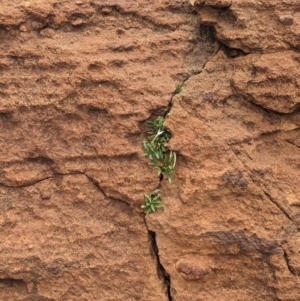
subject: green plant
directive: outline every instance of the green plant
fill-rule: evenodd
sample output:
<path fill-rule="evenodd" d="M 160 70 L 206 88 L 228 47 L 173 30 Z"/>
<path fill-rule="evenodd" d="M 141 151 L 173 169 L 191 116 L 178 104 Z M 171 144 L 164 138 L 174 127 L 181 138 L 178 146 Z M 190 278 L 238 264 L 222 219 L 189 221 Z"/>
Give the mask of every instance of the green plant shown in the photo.
<path fill-rule="evenodd" d="M 182 90 L 182 86 L 184 85 L 178 84 L 175 89 L 174 93 L 175 95 L 180 93 Z"/>
<path fill-rule="evenodd" d="M 172 135 L 170 131 L 164 125 L 165 118 L 161 116 L 152 121 L 148 120 L 146 123 L 150 130 L 150 135 L 147 139 L 143 141 L 143 145 L 145 150 L 144 155 L 150 159 L 150 165 L 157 169 L 159 178 L 166 175 L 170 184 L 172 181 L 172 173 L 174 172 L 176 163 L 176 152 L 168 150 L 167 146 L 170 139 Z M 155 212 L 157 208 L 162 208 L 161 197 L 157 188 L 148 195 L 144 193 L 144 203 L 141 207 L 147 215 Z M 169 113 L 165 116 L 168 117 Z"/>
<path fill-rule="evenodd" d="M 144 209 L 145 214 L 155 213 L 153 212 L 157 211 L 155 210 L 162 207 L 160 193 L 159 195 L 159 190 L 153 190 L 149 195 L 145 194 L 144 195 L 144 201 L 145 203 L 140 207 Z"/>
<path fill-rule="evenodd" d="M 169 182 L 171 183 L 172 181 L 172 174 L 175 170 L 176 158 L 176 153 L 172 151 L 170 151 L 169 154 L 169 156 L 166 155 L 161 166 L 155 166 L 156 169 L 158 169 L 158 176 L 162 175 L 160 174 L 165 174 L 167 177 Z"/>
<path fill-rule="evenodd" d="M 163 125 L 165 118 L 163 117 L 159 117 L 152 121 L 147 121 L 147 125 L 152 130 L 149 132 L 150 136 L 142 142 L 145 150 L 144 156 L 147 156 L 150 160 L 149 164 L 155 168 L 158 172 L 158 176 L 166 175 L 170 184 L 172 181 L 172 173 L 174 172 L 176 161 L 176 153 L 167 149 L 168 142 L 172 136 L 170 131 Z"/>

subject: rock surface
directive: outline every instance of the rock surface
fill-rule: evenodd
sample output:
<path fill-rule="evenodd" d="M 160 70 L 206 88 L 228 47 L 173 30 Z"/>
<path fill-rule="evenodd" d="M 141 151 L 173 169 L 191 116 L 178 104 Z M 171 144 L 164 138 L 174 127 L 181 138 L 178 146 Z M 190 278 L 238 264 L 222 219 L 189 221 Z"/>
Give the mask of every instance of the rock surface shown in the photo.
<path fill-rule="evenodd" d="M 167 284 L 157 258 L 155 241 L 146 226 L 141 206 L 144 194 L 154 189 L 159 183 L 154 170 L 149 167 L 143 153 L 141 143 L 146 134 L 145 120 L 164 113 L 167 109 L 175 86 L 193 74 L 199 73 L 203 65 L 215 51 L 218 44 L 204 33 L 199 37 L 199 20 L 190 4 L 185 1 L 78 1 L 6 1 L 1 1 L 0 14 L 0 73 L 0 225 L 1 229 L 0 266 L 0 299 L 9 301 L 26 300 L 88 300 L 106 301 L 129 300 L 168 300 Z"/>
<path fill-rule="evenodd" d="M 300 148 L 299 45 L 298 33 L 299 29 L 297 3 L 293 1 L 192 1 L 204 24 L 213 26 L 217 37 L 223 44 L 217 54 L 208 61 L 200 74 L 190 77 L 183 87 L 183 92 L 174 98 L 170 117 L 166 124 L 172 131 L 173 137 L 169 146 L 178 153 L 178 165 L 174 187 L 163 182 L 164 202 L 164 211 L 147 217 L 151 231 L 156 231 L 160 254 L 160 261 L 170 275 L 173 300 L 300 300 L 299 253 Z M 290 15 L 295 16 L 292 23 Z"/>
<path fill-rule="evenodd" d="M 298 301 L 300 297 L 300 188 L 300 109 L 299 52 L 300 17 L 298 1 L 210 0 L 192 0 L 194 7 L 186 0 L 149 1 L 119 0 L 38 1 L 4 0 L 0 8 L 0 146 L 0 300 L 32 301 L 85 300 L 198 301 L 267 300 Z M 171 114 L 166 123 L 173 135 L 169 145 L 179 156 L 172 184 L 163 179 L 161 183 L 142 155 L 141 143 L 147 132 L 144 120 L 165 114 L 169 109 Z M 143 195 L 160 186 L 164 208 L 144 218 L 140 207 Z M 184 83 L 182 92 L 174 97 L 175 86 Z"/>
<path fill-rule="evenodd" d="M 1 188 L 1 211 L 2 215 L 0 281 L 0 295 L 2 300 L 132 300 L 167 300 L 164 284 L 158 279 L 154 256 L 151 255 L 147 230 L 144 225 L 142 216 L 138 214 L 127 204 L 106 198 L 96 185 L 83 175 L 70 175 L 62 177 L 57 176 L 23 188 Z"/>
<path fill-rule="evenodd" d="M 199 14 L 203 23 L 213 26 L 215 28 L 217 38 L 231 48 L 240 49 L 247 53 L 260 52 L 269 53 L 292 49 L 296 49 L 300 47 L 300 23 L 299 0 L 266 0 L 262 1 L 252 0 L 191 0 Z"/>

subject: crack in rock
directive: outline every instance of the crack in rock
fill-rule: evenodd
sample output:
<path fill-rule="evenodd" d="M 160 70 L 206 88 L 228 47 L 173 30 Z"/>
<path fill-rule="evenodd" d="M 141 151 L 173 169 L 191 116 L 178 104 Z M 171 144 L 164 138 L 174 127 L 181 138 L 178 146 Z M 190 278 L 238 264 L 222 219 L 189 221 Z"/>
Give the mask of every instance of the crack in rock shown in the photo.
<path fill-rule="evenodd" d="M 284 259 L 285 261 L 288 269 L 290 272 L 292 274 L 296 276 L 297 276 L 297 275 L 294 270 L 290 263 L 290 260 L 288 255 L 286 251 L 284 250 L 283 249 Z"/>
<path fill-rule="evenodd" d="M 157 272 L 158 276 L 163 282 L 167 290 L 167 294 L 168 298 L 169 301 L 172 301 L 171 290 L 171 282 L 170 275 L 168 274 L 163 266 L 160 261 L 159 252 L 156 240 L 156 233 L 150 230 L 148 230 L 149 239 L 151 244 L 151 250 L 156 259 L 157 265 Z"/>

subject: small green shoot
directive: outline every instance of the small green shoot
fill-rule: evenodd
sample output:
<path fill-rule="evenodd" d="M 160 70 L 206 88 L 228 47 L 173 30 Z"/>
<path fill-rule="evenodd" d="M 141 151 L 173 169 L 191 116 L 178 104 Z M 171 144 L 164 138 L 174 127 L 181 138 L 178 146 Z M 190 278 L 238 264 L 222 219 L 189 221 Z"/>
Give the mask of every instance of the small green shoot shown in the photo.
<path fill-rule="evenodd" d="M 178 84 L 175 89 L 174 93 L 175 95 L 178 94 L 182 91 L 182 85 L 180 84 Z"/>
<path fill-rule="evenodd" d="M 160 174 L 165 174 L 167 177 L 169 182 L 171 183 L 172 181 L 172 173 L 173 173 L 175 169 L 176 159 L 176 153 L 172 151 L 170 151 L 168 156 L 165 157 L 163 163 L 158 169 L 158 176 L 162 175 Z"/>
<path fill-rule="evenodd" d="M 159 195 L 159 190 L 153 190 L 149 195 L 145 194 L 144 195 L 144 199 L 145 203 L 140 207 L 143 208 L 146 215 L 150 214 L 155 212 L 156 210 L 157 209 L 162 207 L 160 193 Z"/>

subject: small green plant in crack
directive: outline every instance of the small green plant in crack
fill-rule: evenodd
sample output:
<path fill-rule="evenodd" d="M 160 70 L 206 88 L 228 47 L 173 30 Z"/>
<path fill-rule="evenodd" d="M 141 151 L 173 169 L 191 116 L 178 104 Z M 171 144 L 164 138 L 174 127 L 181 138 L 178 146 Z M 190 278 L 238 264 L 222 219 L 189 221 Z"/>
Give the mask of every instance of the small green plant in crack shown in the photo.
<path fill-rule="evenodd" d="M 176 153 L 168 150 L 167 146 L 172 134 L 163 124 L 166 118 L 162 117 L 158 117 L 153 121 L 147 121 L 147 125 L 152 130 L 149 132 L 150 136 L 142 142 L 145 150 L 144 156 L 147 156 L 150 160 L 149 164 L 155 168 L 158 172 L 158 176 L 166 175 L 170 184 L 172 181 L 172 174 L 175 170 L 176 158 Z"/>
<path fill-rule="evenodd" d="M 140 207 L 143 208 L 146 215 L 150 214 L 155 212 L 156 210 L 157 209 L 162 207 L 160 193 L 159 195 L 159 190 L 153 190 L 149 195 L 145 194 L 144 195 L 144 199 L 145 203 Z"/>
<path fill-rule="evenodd" d="M 178 84 L 175 89 L 174 93 L 175 95 L 178 94 L 182 91 L 182 85 L 180 84 Z"/>
<path fill-rule="evenodd" d="M 145 150 L 144 155 L 150 159 L 150 165 L 154 167 L 158 172 L 158 176 L 162 179 L 163 175 L 166 175 L 170 184 L 172 181 L 172 175 L 175 169 L 176 161 L 176 152 L 168 150 L 168 142 L 172 136 L 170 130 L 164 126 L 165 118 L 161 116 L 152 121 L 148 120 L 146 123 L 150 129 L 149 136 L 146 140 L 143 141 L 143 145 Z M 157 208 L 162 208 L 161 197 L 158 188 L 148 195 L 146 193 L 144 196 L 144 203 L 141 207 L 143 208 L 146 215 L 150 214 L 155 212 Z M 169 113 L 165 116 L 168 117 Z"/>
<path fill-rule="evenodd" d="M 176 158 L 176 153 L 172 151 L 170 151 L 169 154 L 169 156 L 166 155 L 165 157 L 162 165 L 158 167 L 157 166 L 153 166 L 157 169 L 158 169 L 158 176 L 162 175 L 160 174 L 165 174 L 167 177 L 169 182 L 171 183 L 172 181 L 172 175 L 175 170 Z"/>

